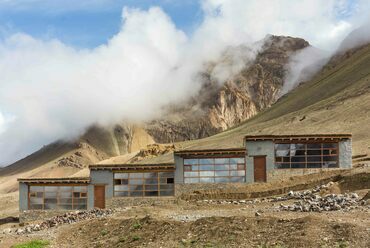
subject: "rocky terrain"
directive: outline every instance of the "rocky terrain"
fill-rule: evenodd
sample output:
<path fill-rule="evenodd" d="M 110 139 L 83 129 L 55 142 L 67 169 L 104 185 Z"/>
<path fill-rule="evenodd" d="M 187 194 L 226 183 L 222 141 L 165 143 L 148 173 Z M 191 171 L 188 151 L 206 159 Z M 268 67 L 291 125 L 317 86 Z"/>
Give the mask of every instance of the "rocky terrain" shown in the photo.
<path fill-rule="evenodd" d="M 308 42 L 302 39 L 289 37 L 273 36 L 267 36 L 255 59 L 252 63 L 247 63 L 241 71 L 220 84 L 212 75 L 218 64 L 217 62 L 211 63 L 206 71 L 202 74 L 203 84 L 202 88 L 198 94 L 187 103 L 181 106 L 171 106 L 166 117 L 160 120 L 156 120 L 146 125 L 146 129 L 156 142 L 164 143 L 203 138 L 225 130 L 238 124 L 254 116 L 259 112 L 271 106 L 278 98 L 283 86 L 284 79 L 287 73 L 287 66 L 291 55 L 309 46 Z M 237 47 L 229 48 L 229 50 L 238 51 L 241 55 L 248 47 Z M 224 57 L 227 62 L 228 52 L 226 51 Z"/>

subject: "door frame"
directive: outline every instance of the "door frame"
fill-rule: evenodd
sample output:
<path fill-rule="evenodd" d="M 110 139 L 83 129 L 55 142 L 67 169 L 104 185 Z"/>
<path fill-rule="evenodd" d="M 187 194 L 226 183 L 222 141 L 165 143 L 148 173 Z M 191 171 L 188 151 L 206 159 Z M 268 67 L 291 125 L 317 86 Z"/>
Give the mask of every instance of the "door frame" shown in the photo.
<path fill-rule="evenodd" d="M 104 187 L 104 199 L 103 197 L 104 201 L 104 210 L 106 207 L 106 185 L 108 184 L 93 184 L 94 188 L 93 186 L 94 189 L 93 190 L 94 194 L 93 192 L 94 198 L 94 205 L 93 203 L 94 208 L 96 208 L 95 201 L 96 201 L 95 192 L 95 188 L 96 186 L 100 187 Z"/>
<path fill-rule="evenodd" d="M 253 156 L 253 165 L 254 171 L 253 169 L 254 182 L 267 182 L 267 155 L 255 155 L 257 156 Z M 265 160 L 265 167 L 264 180 L 262 181 L 256 181 L 255 174 L 255 158 L 264 158 Z"/>

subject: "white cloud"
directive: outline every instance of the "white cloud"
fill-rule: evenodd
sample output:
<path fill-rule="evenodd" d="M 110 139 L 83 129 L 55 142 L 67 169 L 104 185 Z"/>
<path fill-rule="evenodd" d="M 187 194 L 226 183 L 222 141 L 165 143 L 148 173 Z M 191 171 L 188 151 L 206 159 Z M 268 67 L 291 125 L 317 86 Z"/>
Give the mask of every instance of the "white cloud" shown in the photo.
<path fill-rule="evenodd" d="M 57 40 L 39 40 L 24 34 L 14 34 L 0 42 L 0 109 L 5 113 L 10 113 L 16 118 L 0 136 L 0 163 L 7 163 L 22 157 L 43 145 L 60 138 L 73 138 L 93 123 L 110 124 L 124 119 L 137 120 L 149 119 L 159 115 L 163 106 L 186 99 L 200 88 L 195 76 L 202 67 L 205 61 L 216 60 L 225 47 L 255 42 L 267 34 L 288 35 L 302 37 L 323 49 L 334 49 L 341 39 L 358 23 L 348 18 L 344 21 L 338 20 L 335 13 L 336 1 L 332 0 L 289 1 L 245 0 L 226 1 L 216 0 L 204 0 L 202 4 L 205 14 L 204 20 L 190 37 L 177 28 L 168 16 L 160 8 L 151 8 L 146 11 L 124 8 L 122 29 L 108 43 L 94 49 L 76 49 L 66 45 Z M 226 66 L 228 73 L 235 73 L 241 66 Z M 254 58 L 249 55 L 234 60 L 238 62 Z M 219 70 L 214 74 L 223 76 L 228 75 Z M 358 16 L 364 15 L 360 11 Z"/>

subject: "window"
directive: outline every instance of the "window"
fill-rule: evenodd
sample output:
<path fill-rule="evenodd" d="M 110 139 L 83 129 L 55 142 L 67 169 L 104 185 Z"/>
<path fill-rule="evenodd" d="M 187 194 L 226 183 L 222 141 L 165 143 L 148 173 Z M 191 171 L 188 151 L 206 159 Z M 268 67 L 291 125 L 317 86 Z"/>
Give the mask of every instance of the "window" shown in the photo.
<path fill-rule="evenodd" d="M 292 143 L 288 144 L 284 143 L 276 143 L 275 146 L 275 168 L 279 169 L 292 168 L 338 168 L 338 143 Z"/>
<path fill-rule="evenodd" d="M 87 209 L 87 186 L 34 186 L 30 185 L 29 188 L 29 209 L 32 210 L 37 209 L 44 210 L 51 209 L 70 210 L 83 209 Z"/>
<path fill-rule="evenodd" d="M 245 168 L 245 157 L 238 157 L 236 158 L 210 158 L 188 159 L 184 159 L 184 183 L 217 183 L 240 182 L 245 182 L 246 169 Z"/>
<path fill-rule="evenodd" d="M 130 197 L 165 196 L 174 196 L 174 172 L 172 171 L 170 172 L 153 172 L 131 173 L 130 172 L 124 173 L 114 173 L 114 195 L 118 197 Z"/>

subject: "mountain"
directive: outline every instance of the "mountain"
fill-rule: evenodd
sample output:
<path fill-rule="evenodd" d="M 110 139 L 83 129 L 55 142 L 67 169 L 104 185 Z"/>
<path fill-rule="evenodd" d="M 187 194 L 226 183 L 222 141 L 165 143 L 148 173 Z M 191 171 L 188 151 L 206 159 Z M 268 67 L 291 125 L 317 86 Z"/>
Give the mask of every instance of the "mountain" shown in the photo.
<path fill-rule="evenodd" d="M 220 84 L 212 75 L 220 66 L 220 64 L 225 64 L 236 54 L 242 55 L 248 53 L 249 48 L 245 46 L 232 47 L 226 50 L 221 61 L 210 64 L 205 72 L 201 75 L 203 79 L 203 86 L 199 93 L 187 103 L 180 106 L 173 106 L 168 111 L 167 115 L 160 120 L 156 120 L 146 125 L 146 129 L 156 142 L 162 143 L 166 143 L 203 138 L 221 132 L 254 116 L 259 112 L 271 106 L 279 98 L 284 79 L 287 74 L 287 66 L 291 55 L 309 46 L 308 42 L 302 39 L 289 37 L 277 36 L 268 36 L 262 41 L 262 45 L 254 60 L 248 64 L 244 66 L 240 72 L 228 78 Z"/>
<path fill-rule="evenodd" d="M 353 158 L 362 157 L 362 161 L 370 161 L 370 48 L 370 44 L 352 50 L 349 56 L 342 57 L 341 61 L 331 60 L 313 79 L 303 83 L 282 97 L 269 108 L 237 126 L 207 138 L 177 143 L 176 146 L 186 149 L 229 148 L 242 146 L 244 136 L 262 134 L 300 134 L 331 133 L 353 133 Z M 172 153 L 144 160 L 140 163 L 169 162 L 173 159 Z"/>

